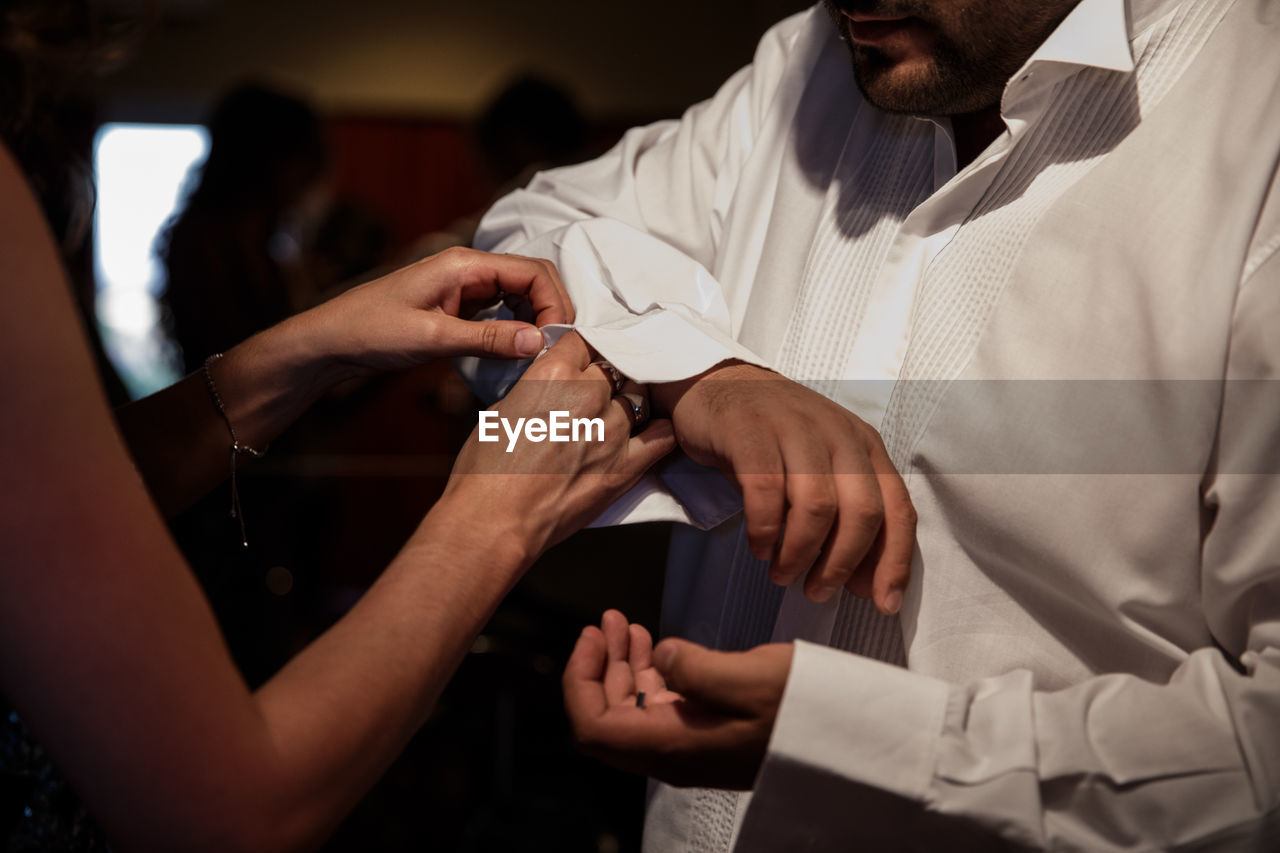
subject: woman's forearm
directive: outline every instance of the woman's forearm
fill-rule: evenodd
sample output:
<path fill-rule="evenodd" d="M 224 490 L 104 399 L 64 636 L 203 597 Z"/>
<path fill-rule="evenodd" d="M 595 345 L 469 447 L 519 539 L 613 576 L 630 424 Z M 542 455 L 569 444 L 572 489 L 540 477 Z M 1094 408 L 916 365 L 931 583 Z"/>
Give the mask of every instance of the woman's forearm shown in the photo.
<path fill-rule="evenodd" d="M 0 397 L 8 407 L 0 421 L 0 444 L 10 449 L 0 526 L 0 687 L 120 849 L 284 850 L 316 845 L 423 719 L 477 631 L 535 554 L 586 522 L 675 444 L 668 424 L 629 438 L 631 425 L 584 342 L 570 334 L 529 369 L 535 380 L 523 383 L 502 403 L 510 414 L 563 410 L 606 421 L 607 442 L 529 445 L 515 460 L 494 444 L 469 441 L 442 501 L 358 606 L 255 694 L 248 691 L 221 637 L 212 610 L 139 485 L 102 397 L 55 252 L 31 194 L 7 152 L 0 145 L 0 317 L 12 318 L 0 340 L 4 364 L 41 366 L 38 377 L 23 369 L 0 372 Z M 525 292 L 548 323 L 564 319 L 556 280 L 536 261 L 453 252 L 354 291 L 237 347 L 216 364 L 214 376 L 240 442 L 257 447 L 273 438 L 329 385 L 346 374 L 411 366 L 429 357 L 469 353 L 514 356 L 526 327 L 516 323 L 479 330 L 455 317 L 461 301 Z M 120 424 L 163 509 L 171 512 L 226 474 L 231 438 L 199 375 L 121 412 Z"/>
<path fill-rule="evenodd" d="M 277 790 L 288 799 L 276 802 L 274 824 L 280 835 L 267 840 L 287 849 L 323 838 L 381 774 L 423 722 L 480 630 L 530 562 L 530 556 L 495 529 L 479 529 L 473 513 L 457 513 L 444 503 L 433 510 L 394 561 L 350 613 L 296 657 L 253 696 L 275 748 Z"/>
<path fill-rule="evenodd" d="M 248 339 L 209 367 L 239 444 L 261 450 L 329 388 L 347 378 L 413 367 L 434 358 L 464 355 L 511 358 L 535 356 L 542 348 L 542 336 L 530 325 L 519 322 L 470 323 L 457 317 L 464 304 L 482 304 L 502 297 L 527 299 L 541 324 L 572 320 L 572 307 L 554 269 L 538 260 L 455 249 L 437 255 L 358 287 Z M 231 436 L 199 371 L 169 388 L 117 411 L 117 421 L 136 463 L 163 514 L 171 517 L 209 490 L 231 471 Z"/>
<path fill-rule="evenodd" d="M 228 476 L 232 457 L 230 430 L 211 393 L 203 371 L 197 371 L 166 389 L 115 410 L 116 419 L 136 465 L 161 512 L 168 518 L 182 511 Z M 353 373 L 312 347 L 307 315 L 299 315 L 252 337 L 209 365 L 219 398 L 240 444 L 262 450 L 295 420 L 329 388 Z M 248 456 L 240 454 L 238 463 Z"/>

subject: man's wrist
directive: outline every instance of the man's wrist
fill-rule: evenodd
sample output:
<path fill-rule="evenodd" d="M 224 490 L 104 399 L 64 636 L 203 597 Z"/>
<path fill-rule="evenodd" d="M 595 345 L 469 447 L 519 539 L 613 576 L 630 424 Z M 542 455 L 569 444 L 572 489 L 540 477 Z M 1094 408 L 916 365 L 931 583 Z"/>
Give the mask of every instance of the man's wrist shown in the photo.
<path fill-rule="evenodd" d="M 668 383 L 654 383 L 650 388 L 651 399 L 655 404 L 655 409 L 660 415 L 668 417 L 674 415 L 676 408 L 687 392 L 703 381 L 745 381 L 769 378 L 779 378 L 777 374 L 765 368 L 735 359 L 720 362 L 706 371 L 693 377 Z"/>

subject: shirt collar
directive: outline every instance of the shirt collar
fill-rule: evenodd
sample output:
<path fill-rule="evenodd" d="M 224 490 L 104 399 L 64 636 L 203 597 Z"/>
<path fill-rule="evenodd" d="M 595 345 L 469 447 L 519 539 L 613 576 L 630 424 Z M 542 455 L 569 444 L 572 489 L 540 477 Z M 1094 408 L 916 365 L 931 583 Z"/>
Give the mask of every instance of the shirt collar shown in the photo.
<path fill-rule="evenodd" d="M 1081 0 L 1044 42 L 1028 61 L 1027 67 L 1037 63 L 1052 63 L 1070 66 L 1088 66 L 1128 73 L 1135 68 L 1131 47 L 1125 0 Z"/>

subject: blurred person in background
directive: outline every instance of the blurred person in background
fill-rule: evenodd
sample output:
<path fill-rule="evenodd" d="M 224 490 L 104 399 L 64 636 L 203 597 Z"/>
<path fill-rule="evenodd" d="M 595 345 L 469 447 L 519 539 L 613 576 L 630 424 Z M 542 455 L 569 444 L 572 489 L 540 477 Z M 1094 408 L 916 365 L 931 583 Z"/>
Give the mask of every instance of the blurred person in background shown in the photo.
<path fill-rule="evenodd" d="M 0 835 L 8 850 L 102 850 L 109 845 L 142 850 L 277 850 L 315 847 L 379 775 L 423 720 L 487 616 L 539 553 L 588 521 L 674 445 L 669 423 L 657 421 L 633 438 L 629 405 L 614 405 L 613 386 L 580 338 L 570 334 L 541 358 L 497 410 L 510 418 L 561 409 L 605 420 L 604 442 L 531 445 L 508 455 L 501 444 L 467 443 L 443 495 L 378 581 L 350 612 L 253 693 L 232 663 L 206 601 L 164 528 L 164 519 L 219 483 L 237 463 L 261 450 L 330 386 L 349 377 L 412 366 L 434 357 L 469 353 L 500 357 L 530 356 L 542 349 L 542 334 L 528 323 L 478 325 L 463 319 L 472 307 L 504 297 L 528 300 L 540 325 L 574 319 L 554 268 L 539 260 L 455 250 L 384 277 L 257 334 L 166 390 L 119 410 L 117 428 L 97 380 L 59 256 L 59 239 L 40 207 L 57 208 L 65 161 L 56 157 L 17 160 L 13 153 L 47 152 L 36 137 L 52 130 L 31 119 L 31 97 L 54 73 L 91 62 L 105 21 L 88 2 L 7 3 L 0 28 L 5 143 L 0 149 L 0 356 L 10 368 L 0 379 L 0 441 L 12 450 L 0 496 Z"/>
<path fill-rule="evenodd" d="M 310 262 L 310 225 L 320 221 L 328 203 L 327 176 L 329 157 L 321 120 L 304 100 L 257 84 L 245 84 L 224 96 L 209 120 L 210 150 L 182 209 L 169 230 L 161 252 L 166 266 L 168 283 L 164 298 L 173 336 L 182 349 L 185 370 L 195 370 L 208 353 L 220 352 L 310 303 L 315 286 Z"/>
<path fill-rule="evenodd" d="M 569 164 L 585 157 L 589 141 L 587 125 L 573 98 L 563 87 L 530 72 L 517 77 L 495 97 L 476 124 L 475 135 L 489 177 L 502 194 L 526 184 L 538 170 Z"/>
<path fill-rule="evenodd" d="M 574 163 L 588 157 L 589 135 L 587 124 L 571 95 L 562 87 L 535 74 L 527 73 L 518 76 L 505 86 L 489 104 L 474 125 L 473 136 L 485 176 L 497 190 L 492 201 L 522 187 L 540 170 Z M 443 230 L 426 235 L 410 250 L 412 257 L 422 257 L 455 245 L 470 246 L 483 213 L 489 208 L 485 208 L 456 219 Z"/>

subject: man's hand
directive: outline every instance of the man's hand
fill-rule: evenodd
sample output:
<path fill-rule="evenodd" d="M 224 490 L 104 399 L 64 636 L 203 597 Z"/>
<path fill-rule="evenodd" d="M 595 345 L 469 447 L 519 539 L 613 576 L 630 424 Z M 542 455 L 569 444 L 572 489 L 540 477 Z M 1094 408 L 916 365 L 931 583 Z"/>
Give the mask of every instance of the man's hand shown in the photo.
<path fill-rule="evenodd" d="M 671 413 L 679 444 L 694 461 L 720 469 L 742 493 L 749 545 L 756 558 L 771 561 L 770 576 L 779 585 L 789 585 L 807 571 L 805 593 L 811 600 L 826 601 L 841 585 L 859 597 L 872 597 L 882 613 L 897 613 L 909 576 L 917 518 L 904 483 L 894 467 L 877 432 L 846 409 L 815 392 L 762 368 L 736 363 L 718 367 L 690 380 L 653 387 L 654 399 Z"/>
<path fill-rule="evenodd" d="M 666 639 L 654 649 L 650 633 L 615 610 L 605 612 L 600 628 L 588 625 L 580 637 L 564 672 L 563 683 L 566 707 L 578 745 L 585 752 L 622 769 L 650 776 L 675 785 L 750 790 L 764 756 L 790 668 L 792 645 L 771 643 L 742 653 L 716 652 L 683 640 Z M 644 692 L 643 706 L 637 705 L 638 692 Z"/>

